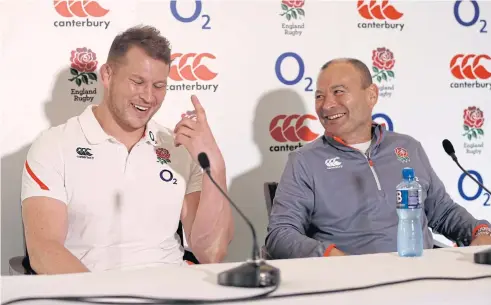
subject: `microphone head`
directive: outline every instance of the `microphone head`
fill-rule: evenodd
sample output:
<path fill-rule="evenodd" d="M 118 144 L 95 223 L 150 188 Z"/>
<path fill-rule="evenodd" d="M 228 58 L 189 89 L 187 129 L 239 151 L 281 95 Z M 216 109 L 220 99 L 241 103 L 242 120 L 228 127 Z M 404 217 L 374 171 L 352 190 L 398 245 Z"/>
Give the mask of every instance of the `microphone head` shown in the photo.
<path fill-rule="evenodd" d="M 198 160 L 199 164 L 204 170 L 208 170 L 210 167 L 210 162 L 208 157 L 206 153 L 202 152 L 198 154 Z"/>
<path fill-rule="evenodd" d="M 445 151 L 449 156 L 451 156 L 455 154 L 455 151 L 453 146 L 451 142 L 447 139 L 446 139 L 444 140 L 443 140 L 442 144 Z"/>

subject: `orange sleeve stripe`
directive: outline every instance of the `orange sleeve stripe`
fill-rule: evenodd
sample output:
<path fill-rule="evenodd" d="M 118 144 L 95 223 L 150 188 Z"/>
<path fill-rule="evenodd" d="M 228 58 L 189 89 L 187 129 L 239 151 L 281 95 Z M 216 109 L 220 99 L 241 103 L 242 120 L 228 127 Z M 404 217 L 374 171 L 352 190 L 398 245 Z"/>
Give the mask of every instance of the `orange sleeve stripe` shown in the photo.
<path fill-rule="evenodd" d="M 336 245 L 334 244 L 330 244 L 332 245 L 328 246 L 323 255 L 325 257 L 329 256 L 331 251 L 335 248 Z"/>
<path fill-rule="evenodd" d="M 194 263 L 190 261 L 186 260 L 184 261 L 189 265 L 194 265 Z"/>
<path fill-rule="evenodd" d="M 35 182 L 39 185 L 42 190 L 49 190 L 49 189 L 34 173 L 30 167 L 27 161 L 26 160 L 25 165 L 26 169 L 28 173 Z"/>
<path fill-rule="evenodd" d="M 486 224 L 482 224 L 477 226 L 473 229 L 472 236 L 472 238 L 475 238 L 475 235 L 480 228 L 485 227 L 489 227 Z"/>

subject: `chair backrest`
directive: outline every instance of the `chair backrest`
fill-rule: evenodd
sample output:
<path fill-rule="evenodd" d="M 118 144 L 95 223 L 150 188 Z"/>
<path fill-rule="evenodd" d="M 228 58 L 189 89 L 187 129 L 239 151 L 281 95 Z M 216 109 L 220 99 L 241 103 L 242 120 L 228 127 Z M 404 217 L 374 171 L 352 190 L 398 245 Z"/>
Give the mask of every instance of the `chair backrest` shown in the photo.
<path fill-rule="evenodd" d="M 183 259 L 191 262 L 195 264 L 200 264 L 196 257 L 195 257 L 193 253 L 185 249 L 184 251 L 184 255 Z M 184 247 L 184 235 L 182 223 L 180 220 L 177 231 L 178 236 L 179 235 L 181 243 L 182 244 L 180 245 Z"/>
<path fill-rule="evenodd" d="M 277 182 L 267 182 L 265 183 L 264 184 L 264 193 L 268 215 L 270 215 L 272 207 L 275 194 L 278 184 Z"/>

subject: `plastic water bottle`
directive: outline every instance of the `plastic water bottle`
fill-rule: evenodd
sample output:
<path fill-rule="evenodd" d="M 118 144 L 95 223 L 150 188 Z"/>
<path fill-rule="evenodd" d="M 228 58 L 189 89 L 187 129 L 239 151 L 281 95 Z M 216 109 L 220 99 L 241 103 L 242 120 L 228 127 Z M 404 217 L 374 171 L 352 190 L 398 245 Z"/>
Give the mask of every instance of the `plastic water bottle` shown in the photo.
<path fill-rule="evenodd" d="M 421 220 L 422 206 L 422 187 L 415 179 L 414 169 L 407 167 L 402 170 L 402 182 L 398 184 L 396 189 L 397 193 L 397 212 L 399 219 L 397 241 L 397 249 L 399 256 L 406 257 L 414 257 L 421 256 L 423 252 L 423 237 Z"/>

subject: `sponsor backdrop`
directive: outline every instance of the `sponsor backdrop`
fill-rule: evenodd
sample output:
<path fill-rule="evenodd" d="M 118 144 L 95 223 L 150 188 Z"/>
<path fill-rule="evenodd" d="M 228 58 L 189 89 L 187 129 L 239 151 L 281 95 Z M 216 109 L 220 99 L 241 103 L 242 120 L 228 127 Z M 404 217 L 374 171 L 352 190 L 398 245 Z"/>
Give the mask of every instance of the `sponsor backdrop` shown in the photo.
<path fill-rule="evenodd" d="M 280 179 L 288 153 L 317 138 L 323 131 L 314 111 L 314 95 L 316 78 L 323 63 L 336 57 L 357 57 L 371 68 L 373 81 L 380 87 L 380 97 L 373 114 L 374 120 L 386 124 L 390 130 L 409 134 L 422 142 L 437 173 L 445 184 L 452 198 L 476 216 L 491 220 L 491 196 L 464 176 L 442 149 L 441 143 L 444 138 L 452 140 L 460 161 L 478 180 L 491 186 L 491 1 L 292 1 L 270 0 L 266 1 L 132 0 L 72 0 L 4 1 L 0 4 L 2 34 L 1 89 L 2 94 L 1 193 L 2 220 L 1 234 L 2 274 L 8 273 L 8 257 L 23 254 L 24 248 L 19 198 L 21 170 L 30 144 L 43 129 L 62 123 L 88 106 L 100 103 L 102 91 L 98 68 L 104 63 L 113 37 L 122 30 L 137 24 L 153 25 L 169 38 L 173 47 L 173 61 L 166 99 L 155 119 L 172 129 L 185 111 L 192 110 L 190 95 L 196 93 L 207 111 L 210 123 L 226 160 L 230 195 L 252 220 L 263 244 L 268 218 L 262 184 Z M 237 232 L 226 261 L 245 260 L 250 253 L 251 233 L 236 213 Z M 452 243 L 440 236 L 434 237 L 452 246 Z M 405 157 L 403 147 L 398 156 Z"/>

